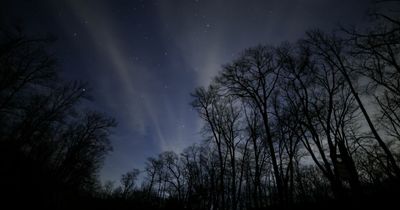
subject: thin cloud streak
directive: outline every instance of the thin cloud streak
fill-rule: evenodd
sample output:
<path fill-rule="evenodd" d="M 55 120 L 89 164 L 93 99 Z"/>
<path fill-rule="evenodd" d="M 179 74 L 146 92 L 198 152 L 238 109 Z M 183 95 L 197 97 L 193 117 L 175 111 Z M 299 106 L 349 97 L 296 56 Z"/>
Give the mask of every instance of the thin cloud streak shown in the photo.
<path fill-rule="evenodd" d="M 137 129 L 138 133 L 142 135 L 146 134 L 146 125 L 152 124 L 156 132 L 161 150 L 165 148 L 166 143 L 164 135 L 160 127 L 156 113 L 156 110 L 149 101 L 148 96 L 151 96 L 146 89 L 146 87 L 143 83 L 143 78 L 150 78 L 149 70 L 144 67 L 132 64 L 128 59 L 121 45 L 114 37 L 117 37 L 113 28 L 110 15 L 105 12 L 106 10 L 100 7 L 100 15 L 98 9 L 95 15 L 89 6 L 81 2 L 76 1 L 71 2 L 71 6 L 77 17 L 81 19 L 86 18 L 92 20 L 87 26 L 87 31 L 90 35 L 98 51 L 104 53 L 103 57 L 109 59 L 109 63 L 114 67 L 111 71 L 118 76 L 119 81 L 123 85 L 125 93 L 123 95 L 128 98 L 139 97 L 142 101 L 140 103 L 131 101 L 128 108 L 130 113 L 134 112 L 136 116 L 131 116 L 131 125 L 139 125 L 139 130 L 136 126 L 132 126 L 132 129 Z M 116 99 L 109 95 L 106 97 L 111 99 L 110 103 Z M 112 90 L 109 94 L 113 94 Z"/>

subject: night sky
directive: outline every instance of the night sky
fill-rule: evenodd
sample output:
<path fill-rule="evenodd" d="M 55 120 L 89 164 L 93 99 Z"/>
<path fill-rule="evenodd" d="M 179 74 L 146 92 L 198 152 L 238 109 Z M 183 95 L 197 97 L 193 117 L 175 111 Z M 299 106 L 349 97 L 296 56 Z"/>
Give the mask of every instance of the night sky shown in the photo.
<path fill-rule="evenodd" d="M 202 138 L 200 134 L 201 122 L 196 113 L 190 106 L 190 94 L 196 87 L 207 85 L 220 69 L 222 65 L 232 60 L 244 49 L 259 44 L 277 45 L 283 41 L 295 41 L 303 36 L 307 29 L 321 28 L 329 31 L 339 24 L 352 25 L 366 20 L 365 14 L 369 6 L 368 0 L 263 0 L 152 0 L 130 1 L 76 0 L 32 1 L 14 0 L 6 1 L 2 0 L 0 4 L 0 24 L 20 24 L 26 33 L 36 36 L 50 34 L 58 38 L 50 48 L 58 59 L 60 71 L 65 80 L 75 80 L 86 81 L 91 85 L 93 100 L 90 104 L 93 108 L 116 118 L 118 125 L 111 139 L 114 150 L 107 158 L 101 173 L 101 180 L 118 180 L 121 174 L 133 168 L 143 168 L 146 159 L 168 149 L 179 152 L 184 148 L 194 143 L 200 143 Z"/>

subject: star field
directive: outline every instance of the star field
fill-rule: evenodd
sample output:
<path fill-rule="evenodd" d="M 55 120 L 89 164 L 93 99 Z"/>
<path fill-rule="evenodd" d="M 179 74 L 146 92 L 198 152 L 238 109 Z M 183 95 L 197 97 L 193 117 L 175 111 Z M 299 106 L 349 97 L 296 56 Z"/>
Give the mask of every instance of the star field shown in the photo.
<path fill-rule="evenodd" d="M 86 105 L 115 117 L 119 123 L 112 137 L 114 151 L 107 158 L 100 177 L 104 180 L 118 180 L 121 174 L 133 168 L 142 168 L 146 158 L 167 150 L 179 151 L 194 143 L 199 143 L 202 137 L 199 133 L 201 126 L 200 120 L 190 106 L 190 93 L 198 86 L 207 85 L 223 64 L 228 62 L 244 49 L 261 43 L 278 44 L 283 41 L 293 41 L 303 36 L 305 30 L 313 28 L 332 29 L 339 23 L 354 24 L 364 21 L 363 17 L 368 8 L 364 0 L 253 0 L 248 1 L 208 0 L 177 0 L 105 1 L 83 0 L 37 1 L 14 0 L 0 3 L 1 24 L 20 24 L 33 34 L 52 34 L 59 40 L 51 47 L 59 59 L 60 68 L 65 79 L 80 80 L 89 82 L 94 100 Z"/>

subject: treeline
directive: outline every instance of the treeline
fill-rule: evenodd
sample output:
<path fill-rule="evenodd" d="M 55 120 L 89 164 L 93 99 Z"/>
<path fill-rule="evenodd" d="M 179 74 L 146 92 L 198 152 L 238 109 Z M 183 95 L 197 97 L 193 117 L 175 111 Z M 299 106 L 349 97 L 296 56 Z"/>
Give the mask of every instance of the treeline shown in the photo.
<path fill-rule="evenodd" d="M 39 207 L 57 209 L 83 208 L 106 209 L 139 208 L 146 209 L 245 209 L 318 207 L 323 208 L 382 206 L 396 203 L 400 185 L 400 21 L 396 14 L 372 13 L 370 25 L 361 29 L 344 28 L 331 33 L 315 30 L 307 32 L 305 38 L 295 43 L 283 43 L 278 46 L 261 45 L 245 50 L 233 61 L 225 65 L 208 87 L 200 87 L 194 91 L 192 105 L 203 121 L 203 142 L 189 147 L 179 154 L 168 151 L 147 160 L 144 172 L 134 169 L 121 176 L 121 185 L 115 188 L 113 182 L 99 183 L 97 175 L 105 156 L 111 149 L 109 139 L 110 131 L 116 124 L 113 119 L 88 108 L 86 101 L 90 99 L 86 85 L 78 82 L 68 82 L 60 80 L 55 60 L 47 50 L 51 40 L 27 37 L 18 30 L 0 30 L 0 197 L 3 205 L 18 207 Z M 143 174 L 141 185 L 136 183 Z"/>
<path fill-rule="evenodd" d="M 85 107 L 85 102 L 89 99 L 88 90 L 85 84 L 78 82 L 67 82 L 60 79 L 55 59 L 49 51 L 50 38 L 37 38 L 24 35 L 19 29 L 1 28 L 0 35 L 0 193 L 1 205 L 6 208 L 35 207 L 48 207 L 53 209 L 66 208 L 84 197 L 91 197 L 99 185 L 97 178 L 98 171 L 104 157 L 111 149 L 109 139 L 110 129 L 115 126 L 115 120 Z"/>
<path fill-rule="evenodd" d="M 209 86 L 194 90 L 192 104 L 205 124 L 202 131 L 205 140 L 202 144 L 189 147 L 180 154 L 165 152 L 154 158 L 149 158 L 144 172 L 145 177 L 141 187 L 134 188 L 137 172 L 127 183 L 125 174 L 117 191 L 104 190 L 105 195 L 125 200 L 136 199 L 147 202 L 153 208 L 218 209 L 243 209 L 311 207 L 331 208 L 380 206 L 394 204 L 399 193 L 400 127 L 400 21 L 396 15 L 373 13 L 370 24 L 362 29 L 342 29 L 332 33 L 325 33 L 319 30 L 307 31 L 305 38 L 295 43 L 283 43 L 279 46 L 260 45 L 246 50 L 235 60 L 225 65 Z M 109 182 L 105 189 L 112 189 Z"/>

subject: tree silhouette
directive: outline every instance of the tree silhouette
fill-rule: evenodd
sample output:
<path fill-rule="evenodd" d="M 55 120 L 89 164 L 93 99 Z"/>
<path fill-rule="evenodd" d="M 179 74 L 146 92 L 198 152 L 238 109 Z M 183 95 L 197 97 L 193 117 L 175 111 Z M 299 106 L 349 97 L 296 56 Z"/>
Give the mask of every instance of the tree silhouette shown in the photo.
<path fill-rule="evenodd" d="M 115 120 L 95 111 L 83 109 L 81 105 L 89 98 L 86 84 L 78 82 L 64 82 L 58 76 L 55 59 L 45 51 L 50 39 L 38 39 L 26 37 L 19 31 L 0 31 L 0 170 L 1 198 L 14 205 L 59 208 L 85 207 L 111 209 L 137 208 L 150 209 L 279 209 L 309 208 L 380 207 L 396 203 L 400 181 L 400 114 L 399 110 L 400 88 L 399 48 L 400 44 L 399 21 L 394 10 L 394 14 L 374 13 L 369 27 L 358 29 L 342 29 L 333 33 L 326 33 L 319 30 L 308 31 L 304 38 L 294 43 L 285 42 L 278 46 L 260 45 L 245 50 L 233 61 L 224 65 L 209 86 L 196 88 L 192 94 L 192 105 L 203 122 L 201 133 L 204 141 L 188 147 L 181 152 L 164 151 L 157 156 L 148 158 L 143 173 L 143 182 L 139 185 L 141 170 L 132 169 L 121 176 L 120 184 L 115 186 L 111 180 L 101 184 L 97 177 L 104 158 L 111 149 L 110 139 L 111 130 L 116 124 Z"/>
<path fill-rule="evenodd" d="M 139 174 L 140 174 L 140 171 L 138 169 L 134 169 L 122 175 L 121 177 L 122 193 L 124 198 L 128 199 L 132 194 L 135 189 L 135 184 Z"/>
<path fill-rule="evenodd" d="M 179 155 L 171 152 L 163 153 L 156 158 L 148 158 L 144 188 L 150 202 L 157 201 L 157 208 L 218 209 L 243 209 L 312 207 L 337 208 L 346 206 L 361 207 L 391 203 L 399 178 L 398 122 L 397 89 L 398 22 L 396 18 L 378 14 L 378 25 L 361 31 L 349 30 L 328 34 L 318 30 L 309 31 L 304 38 L 295 43 L 283 43 L 277 47 L 262 45 L 244 50 L 236 59 L 224 66 L 208 87 L 198 87 L 192 94 L 193 100 L 191 104 L 203 121 L 202 135 L 204 139 L 201 145 L 190 146 Z M 370 99 L 376 102 L 372 107 L 366 104 Z M 376 119 L 373 109 L 378 110 Z"/>
<path fill-rule="evenodd" d="M 23 33 L 17 30 L 1 30 L 0 37 L 0 132 L 1 162 L 0 167 L 3 174 L 1 178 L 1 194 L 10 203 L 15 199 L 23 199 L 28 201 L 23 203 L 14 203 L 22 206 L 36 205 L 40 207 L 54 207 L 72 204 L 79 196 L 92 194 L 96 187 L 98 171 L 106 154 L 111 150 L 109 139 L 110 129 L 116 125 L 115 121 L 103 114 L 88 110 L 83 110 L 78 104 L 87 98 L 88 87 L 84 84 L 77 82 L 63 82 L 58 76 L 55 59 L 47 53 L 46 48 L 51 40 L 26 37 Z"/>

